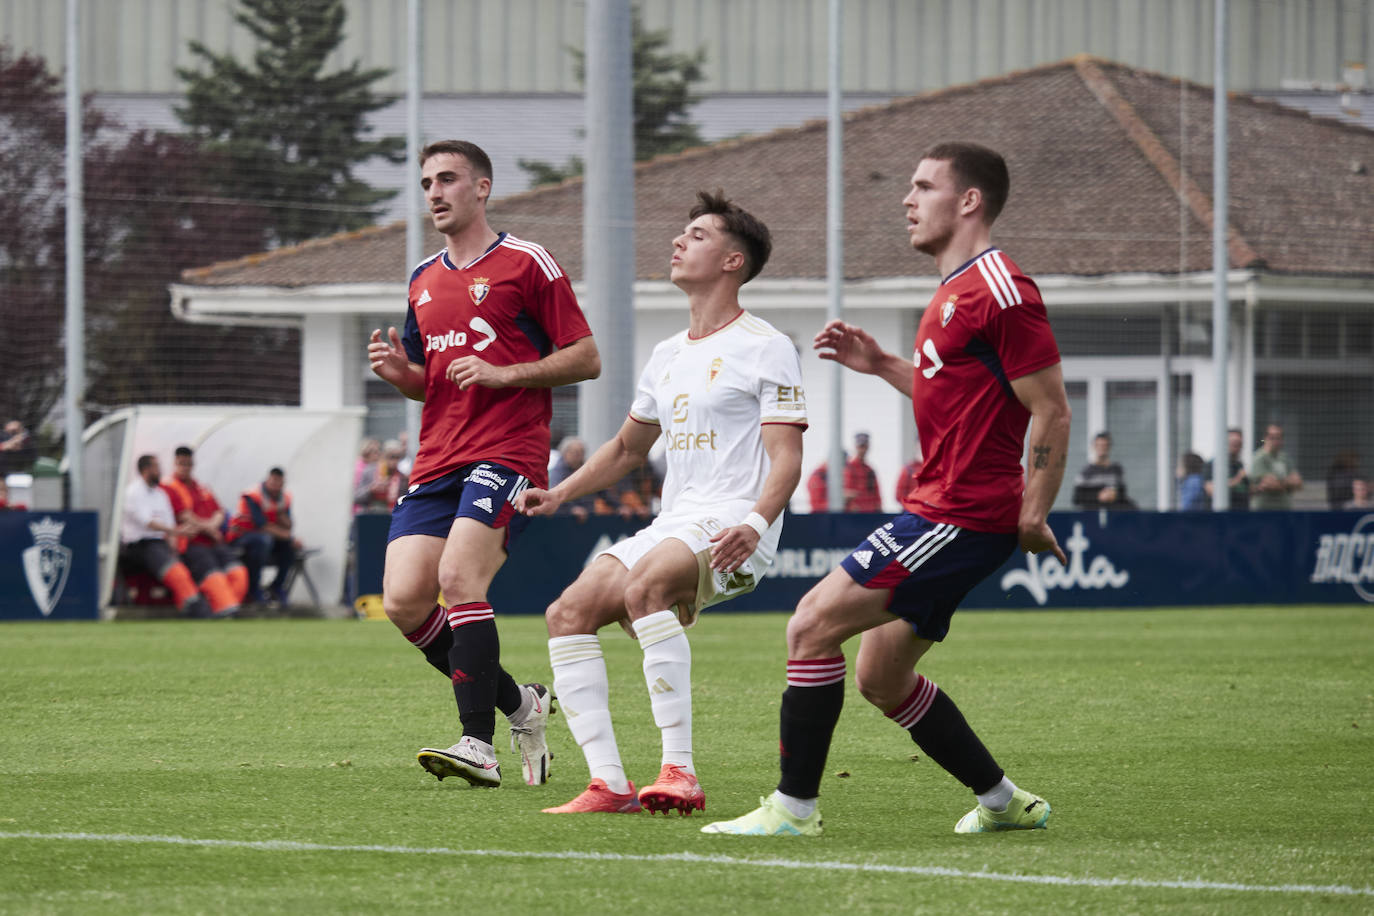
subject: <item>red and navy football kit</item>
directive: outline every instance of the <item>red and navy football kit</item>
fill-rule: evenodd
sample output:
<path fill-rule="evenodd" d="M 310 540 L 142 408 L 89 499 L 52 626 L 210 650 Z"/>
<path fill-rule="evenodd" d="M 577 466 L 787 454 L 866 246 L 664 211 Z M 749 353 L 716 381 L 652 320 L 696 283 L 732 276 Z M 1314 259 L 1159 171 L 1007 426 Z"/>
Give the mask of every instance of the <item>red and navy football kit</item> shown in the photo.
<path fill-rule="evenodd" d="M 902 502 L 905 512 L 874 531 L 841 564 L 851 577 L 867 587 L 893 590 L 887 610 L 910 621 L 919 637 L 938 641 L 947 633 L 950 615 L 971 588 L 1005 562 L 1015 548 L 1025 475 L 1021 462 L 1030 415 L 1014 394 L 1011 381 L 1057 364 L 1060 357 L 1037 286 L 1001 251 L 992 247 L 948 275 L 930 300 L 918 328 L 914 351 L 913 407 L 924 464 Z"/>
<path fill-rule="evenodd" d="M 550 388 L 486 388 L 475 384 L 463 391 L 445 377 L 451 361 L 471 354 L 499 366 L 535 361 L 592 334 L 565 273 L 544 247 L 503 233 L 487 251 L 467 265 L 454 265 L 445 249 L 421 263 L 412 274 L 409 289 L 409 307 L 402 340 L 409 360 L 424 367 L 425 383 L 420 442 L 407 493 L 399 499 L 393 514 L 389 539 L 415 533 L 446 537 L 455 517 L 470 517 L 496 528 L 523 525 L 523 517 L 513 511 L 513 498 L 528 485 L 546 486 L 552 397 Z"/>

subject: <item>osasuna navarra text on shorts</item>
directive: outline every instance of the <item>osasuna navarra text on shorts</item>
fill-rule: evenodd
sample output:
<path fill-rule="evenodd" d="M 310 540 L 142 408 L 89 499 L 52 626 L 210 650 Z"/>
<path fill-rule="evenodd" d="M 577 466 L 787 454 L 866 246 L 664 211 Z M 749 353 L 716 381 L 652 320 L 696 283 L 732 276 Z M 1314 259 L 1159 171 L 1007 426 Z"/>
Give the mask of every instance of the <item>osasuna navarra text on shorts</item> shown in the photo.
<path fill-rule="evenodd" d="M 948 632 L 951 615 L 970 590 L 1005 562 L 1018 544 L 1017 534 L 974 531 L 946 523 L 936 523 L 915 514 L 903 513 L 871 532 L 841 563 L 842 568 L 859 584 L 872 589 L 891 589 L 887 611 L 910 622 L 917 636 L 939 642 Z"/>
<path fill-rule="evenodd" d="M 466 465 L 440 477 L 412 487 L 399 499 L 392 515 L 388 541 L 407 535 L 418 534 L 447 538 L 455 518 L 472 518 L 492 528 L 506 528 L 507 544 L 522 531 L 529 519 L 514 510 L 513 500 L 529 485 L 527 479 L 504 465 L 483 461 Z"/>

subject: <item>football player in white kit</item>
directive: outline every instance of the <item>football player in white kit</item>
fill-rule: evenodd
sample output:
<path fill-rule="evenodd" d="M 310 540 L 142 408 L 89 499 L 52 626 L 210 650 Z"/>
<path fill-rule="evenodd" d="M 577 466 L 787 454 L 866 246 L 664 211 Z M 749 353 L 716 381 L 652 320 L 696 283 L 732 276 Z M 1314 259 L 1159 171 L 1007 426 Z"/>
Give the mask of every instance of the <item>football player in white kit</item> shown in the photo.
<path fill-rule="evenodd" d="M 685 229 L 674 241 L 669 277 L 689 297 L 690 327 L 657 344 L 640 378 L 636 396 L 623 427 L 578 470 L 552 490 L 526 489 L 515 505 L 528 515 L 551 515 L 564 501 L 604 489 L 640 465 L 661 435 L 668 459 L 660 515 L 646 529 L 600 553 L 546 611 L 554 688 L 590 770 L 591 784 L 580 795 L 549 813 L 703 810 L 705 799 L 692 762 L 690 648 L 684 631 L 704 608 L 752 590 L 775 557 L 785 507 L 799 482 L 806 411 L 798 351 L 789 338 L 739 306 L 739 288 L 762 269 L 772 248 L 765 224 L 719 194 L 699 193 Z M 662 734 L 662 768 L 655 781 L 638 793 L 623 769 L 610 718 L 607 673 L 597 631 L 617 621 L 632 631 L 644 653 L 643 668 L 654 718 Z"/>

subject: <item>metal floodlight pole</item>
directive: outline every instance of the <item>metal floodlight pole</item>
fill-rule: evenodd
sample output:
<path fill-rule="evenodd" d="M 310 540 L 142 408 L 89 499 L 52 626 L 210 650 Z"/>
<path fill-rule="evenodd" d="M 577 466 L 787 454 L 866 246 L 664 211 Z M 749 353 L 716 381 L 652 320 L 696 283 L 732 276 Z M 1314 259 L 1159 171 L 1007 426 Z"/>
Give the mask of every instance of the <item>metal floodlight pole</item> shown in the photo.
<path fill-rule="evenodd" d="M 82 103 L 81 98 L 79 0 L 66 0 L 66 48 L 67 54 L 66 93 L 66 159 L 65 163 L 66 203 L 65 389 L 64 393 L 65 439 L 69 489 L 66 507 L 73 510 L 85 507 L 83 433 L 85 372 L 84 367 L 84 227 L 82 149 Z"/>
<path fill-rule="evenodd" d="M 590 451 L 616 435 L 635 390 L 634 361 L 634 204 L 633 81 L 631 59 L 632 25 L 630 0 L 589 0 L 586 5 L 585 46 L 585 112 L 586 134 L 585 178 L 583 186 L 584 310 L 596 337 L 602 363 L 602 377 L 579 383 L 579 431 Z"/>
<path fill-rule="evenodd" d="M 1230 505 L 1227 436 L 1229 405 L 1228 398 L 1230 318 L 1227 274 L 1229 265 L 1227 240 L 1229 219 L 1228 180 L 1227 87 L 1228 52 L 1227 29 L 1227 0 L 1215 0 L 1214 154 L 1213 159 L 1214 188 L 1212 240 L 1213 254 L 1213 305 L 1212 312 L 1213 340 L 1212 355 L 1215 391 L 1213 482 L 1212 506 L 1215 511 L 1227 510 Z"/>
<path fill-rule="evenodd" d="M 837 320 L 843 317 L 843 146 L 842 83 L 842 0 L 829 0 L 829 66 L 827 156 L 827 320 Z M 844 459 L 842 445 L 842 432 L 844 419 L 842 374 L 844 369 L 836 362 L 830 362 L 828 378 L 832 420 L 830 431 L 827 483 L 827 500 L 829 511 L 836 512 L 843 511 L 843 479 Z"/>
<path fill-rule="evenodd" d="M 420 111 L 422 99 L 421 75 L 422 71 L 422 40 L 423 0 L 407 0 L 407 34 L 408 52 L 406 106 L 407 176 L 416 165 L 421 146 Z M 418 183 L 412 179 L 406 181 L 403 193 L 406 203 L 406 255 L 405 278 L 409 283 L 410 273 L 420 261 L 423 232 L 424 209 L 418 195 Z M 405 398 L 405 422 L 408 456 L 413 462 L 418 448 L 421 413 L 421 402 Z"/>

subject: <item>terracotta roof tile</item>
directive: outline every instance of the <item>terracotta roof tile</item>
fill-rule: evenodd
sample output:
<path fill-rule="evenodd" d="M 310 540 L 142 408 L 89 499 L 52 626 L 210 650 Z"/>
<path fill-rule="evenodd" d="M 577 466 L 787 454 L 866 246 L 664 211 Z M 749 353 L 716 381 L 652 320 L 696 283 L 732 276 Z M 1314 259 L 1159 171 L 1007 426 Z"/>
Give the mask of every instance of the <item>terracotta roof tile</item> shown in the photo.
<path fill-rule="evenodd" d="M 1125 272 L 1175 273 L 1207 270 L 1211 265 L 1212 89 L 1101 60 L 1082 57 L 848 113 L 845 117 L 845 275 L 853 279 L 932 273 L 934 261 L 912 255 L 902 228 L 902 200 L 919 153 L 938 140 L 961 139 L 987 144 L 1007 156 L 1013 191 L 993 235 L 1029 273 L 1091 276 Z M 1374 276 L 1374 131 L 1297 112 L 1274 103 L 1232 94 L 1229 101 L 1231 264 L 1294 273 Z M 719 188 L 770 224 L 776 245 L 764 277 L 822 278 L 825 270 L 826 125 L 813 123 L 662 157 L 636 166 L 636 272 L 641 279 L 665 279 L 671 239 L 684 224 L 696 190 Z M 404 225 L 395 223 L 185 273 L 185 283 L 211 286 L 386 282 L 404 279 Z M 488 211 L 492 226 L 544 244 L 574 278 L 582 276 L 582 181 L 575 180 L 493 201 Z M 440 236 L 429 232 L 424 251 L 441 248 Z"/>

